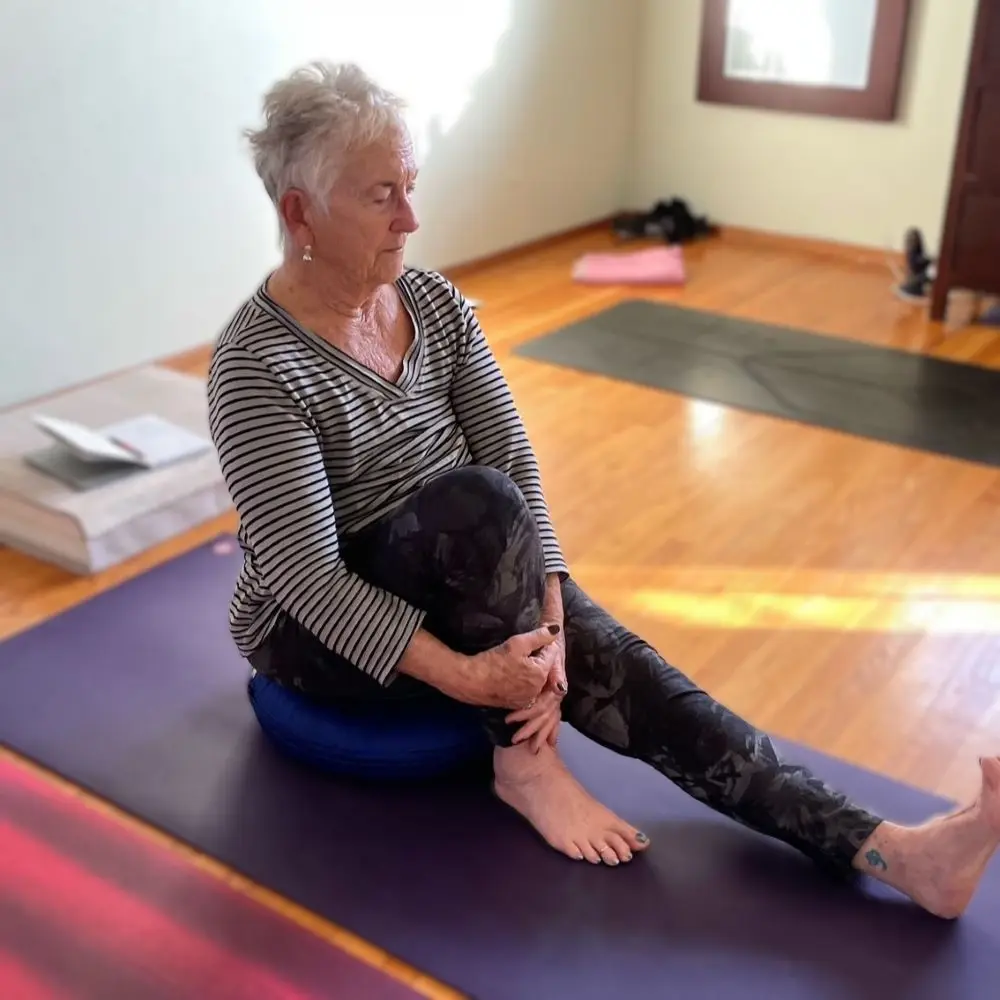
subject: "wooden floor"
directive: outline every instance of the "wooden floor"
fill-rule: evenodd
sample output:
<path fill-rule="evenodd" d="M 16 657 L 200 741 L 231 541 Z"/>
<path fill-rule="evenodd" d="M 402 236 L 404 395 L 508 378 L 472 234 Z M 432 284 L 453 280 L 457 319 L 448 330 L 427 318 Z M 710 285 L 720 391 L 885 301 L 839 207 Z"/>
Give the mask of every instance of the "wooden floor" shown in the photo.
<path fill-rule="evenodd" d="M 797 740 L 932 791 L 963 797 L 975 787 L 978 754 L 1000 752 L 1000 472 L 553 368 L 511 356 L 514 345 L 624 299 L 625 290 L 578 287 L 569 280 L 570 263 L 582 250 L 609 246 L 611 237 L 592 232 L 466 271 L 457 280 L 465 293 L 483 300 L 479 315 L 513 388 L 539 455 L 555 520 L 575 574 L 586 589 L 718 697 L 779 736 Z M 924 310 L 895 300 L 884 264 L 736 233 L 687 250 L 691 281 L 683 291 L 649 292 L 649 297 L 1000 368 L 1000 335 L 976 326 L 949 331 L 927 321 Z M 95 580 L 81 581 L 11 552 L 0 551 L 0 636 L 19 630 L 234 523 L 226 518 Z M 208 354 L 199 351 L 176 362 L 183 369 L 203 372 Z"/>

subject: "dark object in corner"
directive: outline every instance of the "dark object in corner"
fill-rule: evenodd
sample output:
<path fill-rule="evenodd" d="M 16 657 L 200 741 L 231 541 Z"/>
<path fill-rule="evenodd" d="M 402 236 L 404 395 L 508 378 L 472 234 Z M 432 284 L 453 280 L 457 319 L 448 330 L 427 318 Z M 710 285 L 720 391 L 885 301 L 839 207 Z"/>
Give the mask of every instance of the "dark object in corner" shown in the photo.
<path fill-rule="evenodd" d="M 692 214 L 686 202 L 675 198 L 669 202 L 658 201 L 648 213 L 623 213 L 614 218 L 612 226 L 618 237 L 631 239 L 645 237 L 660 238 L 670 245 L 690 242 L 698 238 L 716 234 L 718 229 L 704 217 L 697 217 Z"/>
<path fill-rule="evenodd" d="M 904 237 L 904 252 L 906 264 L 906 273 L 896 290 L 898 297 L 912 301 L 925 301 L 929 297 L 932 280 L 933 259 L 927 256 L 921 231 L 915 227 L 910 227 Z"/>

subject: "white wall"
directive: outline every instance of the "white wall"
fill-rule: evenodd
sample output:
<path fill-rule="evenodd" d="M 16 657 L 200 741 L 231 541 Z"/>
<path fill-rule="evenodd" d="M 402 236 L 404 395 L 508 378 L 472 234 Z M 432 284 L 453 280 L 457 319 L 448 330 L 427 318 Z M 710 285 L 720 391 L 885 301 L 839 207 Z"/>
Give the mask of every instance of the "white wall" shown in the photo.
<path fill-rule="evenodd" d="M 864 123 L 699 103 L 695 100 L 702 0 L 644 0 L 640 24 L 640 71 L 635 154 L 629 201 L 640 208 L 659 198 L 677 196 L 688 198 L 695 210 L 732 225 L 855 244 L 899 248 L 904 230 L 913 224 L 922 227 L 933 250 L 940 240 L 977 0 L 915 0 L 899 121 L 888 124 Z"/>
<path fill-rule="evenodd" d="M 272 212 L 241 145 L 240 129 L 257 121 L 261 93 L 277 76 L 316 57 L 354 59 L 412 100 L 414 128 L 425 154 L 419 199 L 423 228 L 412 242 L 411 262 L 440 268 L 599 217 L 622 205 L 631 149 L 637 3 L 627 0 L 385 0 L 369 6 L 349 0 L 0 0 L 0 97 L 4 108 L 0 168 L 0 247 L 5 287 L 0 300 L 0 407 L 120 368 L 206 343 L 276 258 Z"/>
<path fill-rule="evenodd" d="M 921 225 L 933 249 L 940 236 L 976 0 L 916 0 L 900 122 L 879 125 L 698 104 L 695 95 L 701 0 L 383 0 L 369 8 L 350 0 L 0 0 L 0 98 L 4 108 L 0 162 L 0 251 L 5 281 L 0 303 L 0 407 L 118 369 L 208 343 L 234 307 L 277 259 L 273 216 L 243 148 L 240 129 L 257 121 L 260 95 L 274 79 L 313 57 L 352 58 L 408 97 L 424 164 L 418 198 L 423 227 L 411 243 L 411 262 L 443 268 L 633 206 L 676 195 L 723 223 L 861 244 L 897 246 L 907 225 Z"/>

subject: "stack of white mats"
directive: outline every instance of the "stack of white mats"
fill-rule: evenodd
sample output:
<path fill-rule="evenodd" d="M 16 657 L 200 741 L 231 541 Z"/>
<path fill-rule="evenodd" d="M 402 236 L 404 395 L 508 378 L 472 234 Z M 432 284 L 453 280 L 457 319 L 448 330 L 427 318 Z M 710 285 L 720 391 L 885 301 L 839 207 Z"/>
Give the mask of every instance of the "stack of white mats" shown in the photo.
<path fill-rule="evenodd" d="M 36 427 L 33 419 L 38 413 L 98 429 L 150 413 L 190 432 L 208 438 L 206 393 L 204 380 L 156 366 L 148 366 L 112 376 L 0 414 L 0 542 L 78 574 L 92 574 L 128 559 L 232 509 L 213 448 L 160 468 L 125 471 L 90 485 L 68 482 L 38 469 L 31 461 L 53 447 L 53 440 Z"/>

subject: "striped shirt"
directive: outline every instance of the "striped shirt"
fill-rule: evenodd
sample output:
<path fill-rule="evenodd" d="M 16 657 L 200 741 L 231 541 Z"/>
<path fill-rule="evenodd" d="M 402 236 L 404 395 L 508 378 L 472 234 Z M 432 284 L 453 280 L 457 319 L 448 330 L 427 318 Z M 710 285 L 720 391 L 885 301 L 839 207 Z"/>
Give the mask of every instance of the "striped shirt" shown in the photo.
<path fill-rule="evenodd" d="M 453 285 L 437 273 L 408 268 L 396 283 L 416 332 L 397 382 L 385 380 L 299 324 L 267 295 L 263 283 L 235 314 L 215 343 L 208 381 L 209 423 L 225 482 L 239 516 L 239 537 L 246 556 L 230 605 L 230 626 L 237 648 L 246 657 L 262 644 L 282 611 L 295 619 L 329 648 L 383 684 L 390 683 L 399 659 L 424 620 L 424 612 L 348 570 L 340 555 L 339 540 L 382 517 L 431 478 L 468 464 L 492 466 L 517 483 L 538 523 L 548 573 L 567 572 L 543 494 L 538 465 L 507 384 L 470 306 Z"/>

